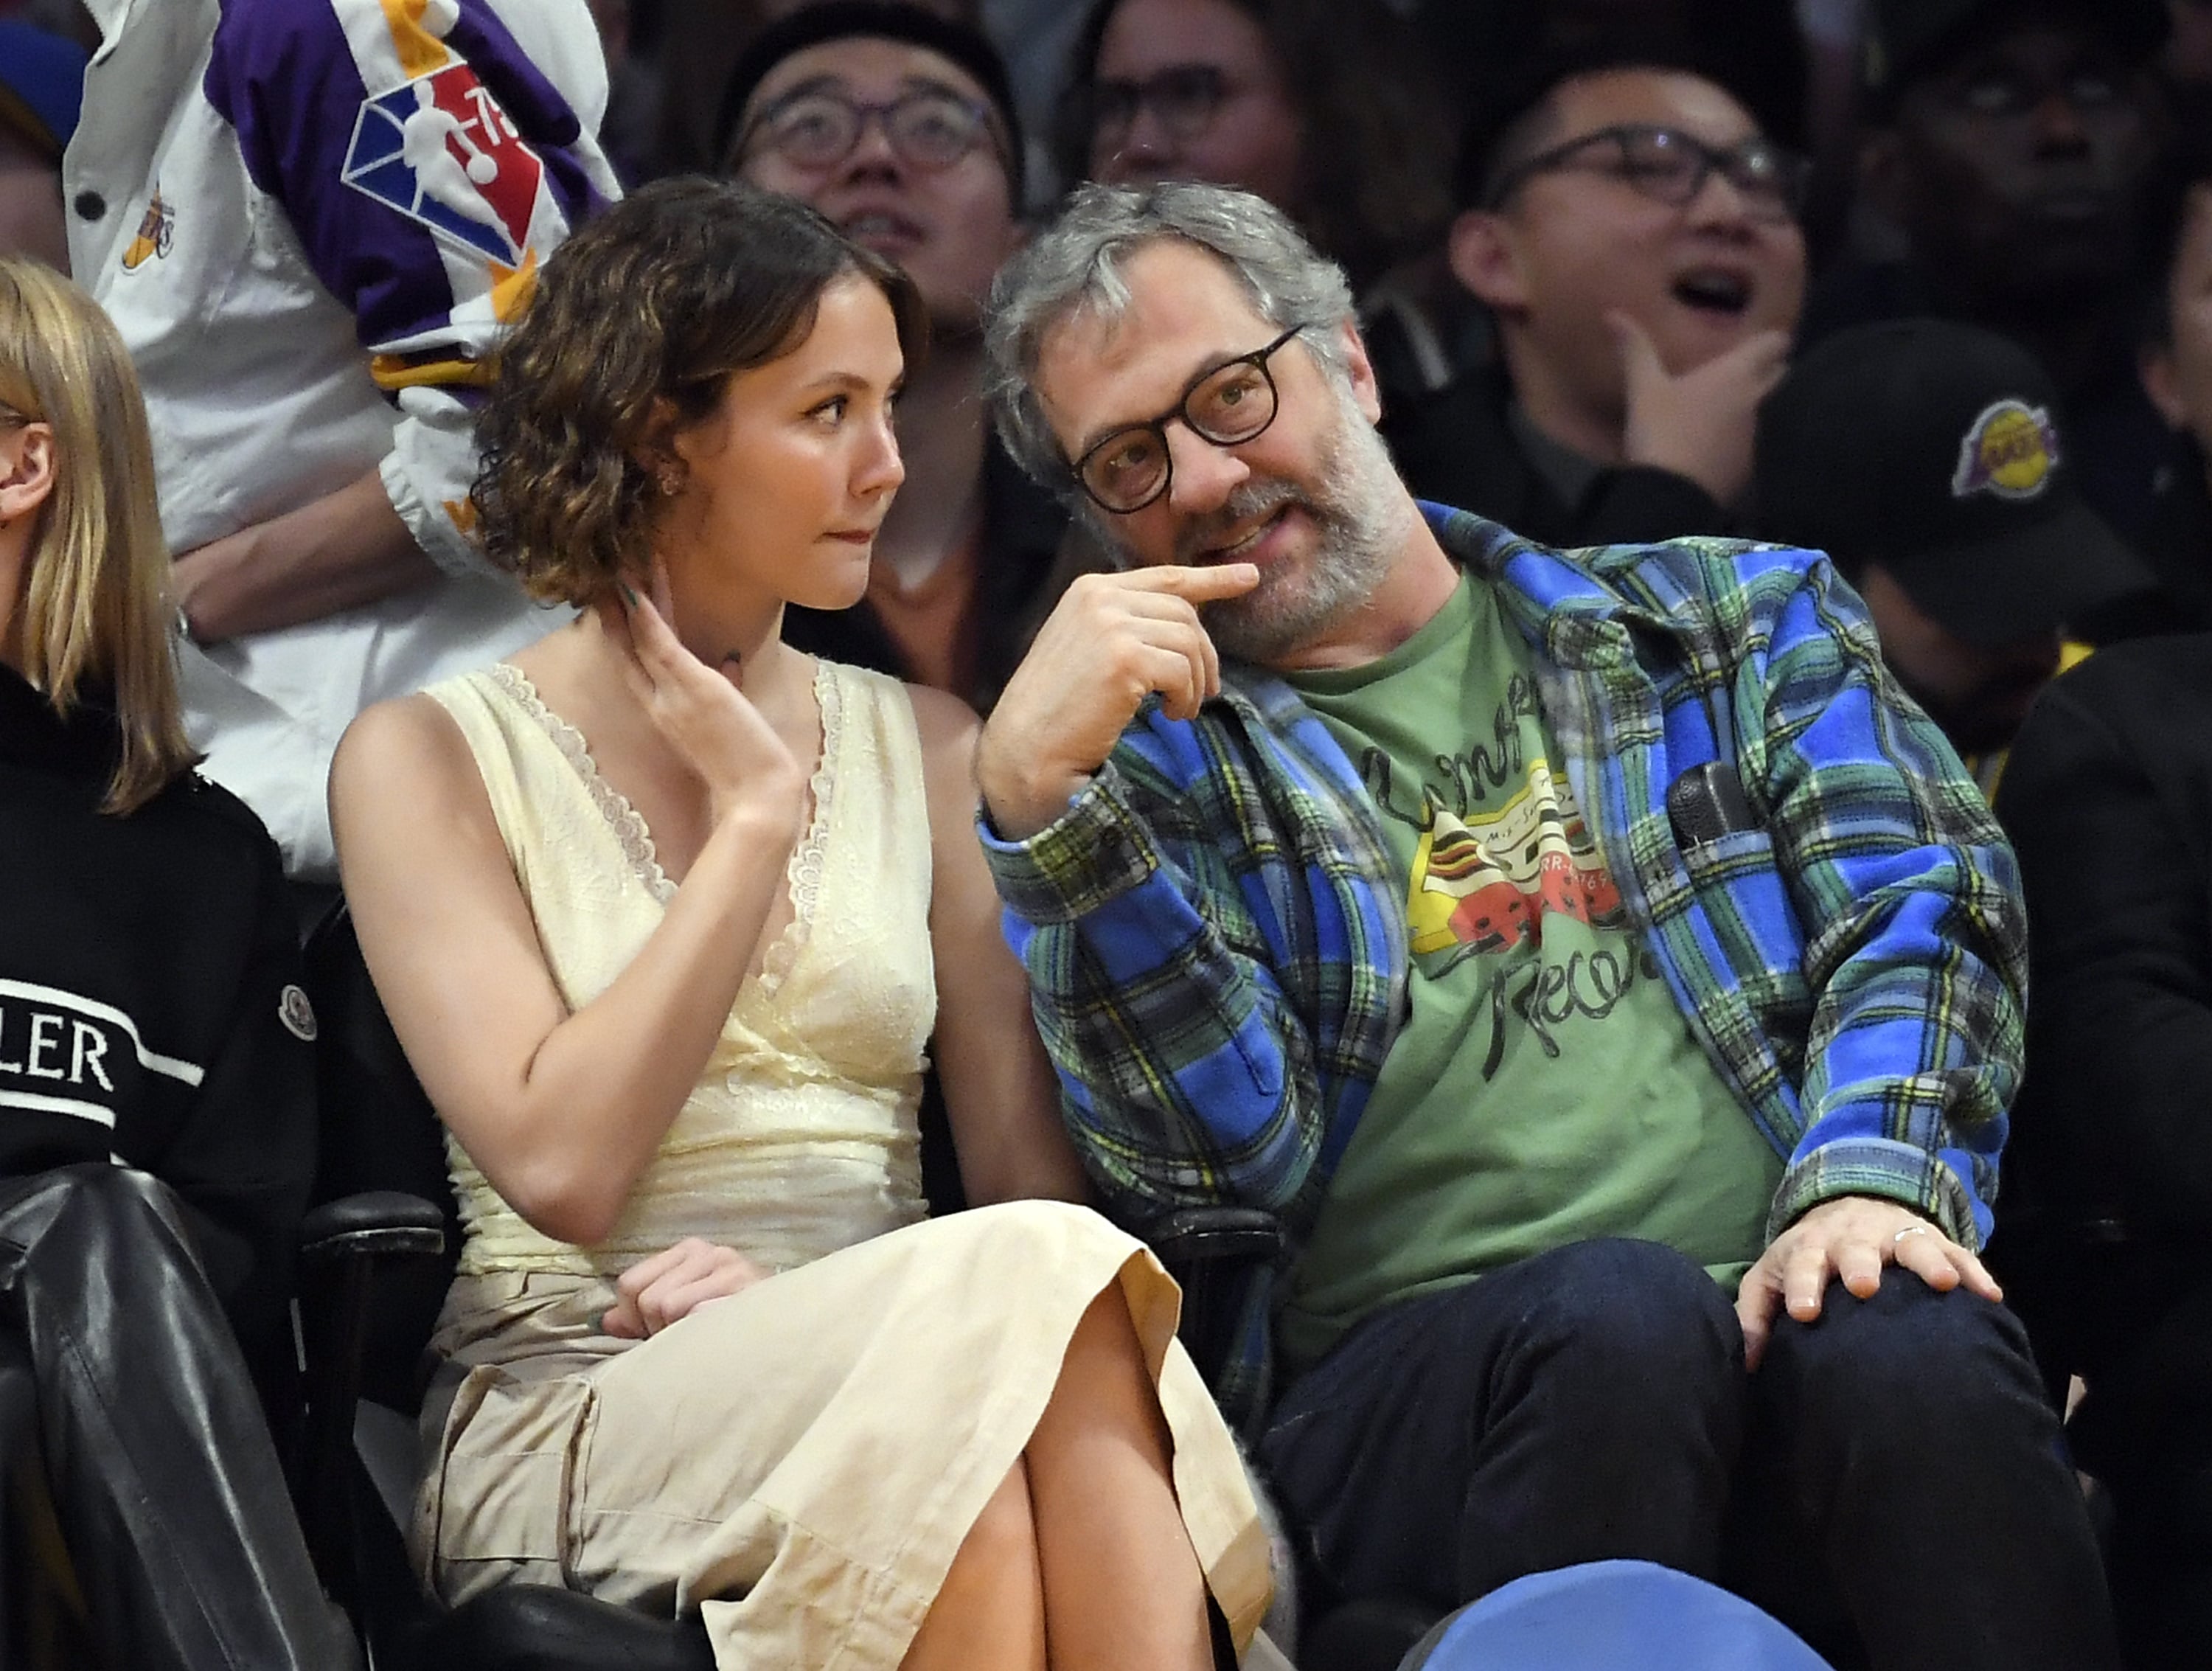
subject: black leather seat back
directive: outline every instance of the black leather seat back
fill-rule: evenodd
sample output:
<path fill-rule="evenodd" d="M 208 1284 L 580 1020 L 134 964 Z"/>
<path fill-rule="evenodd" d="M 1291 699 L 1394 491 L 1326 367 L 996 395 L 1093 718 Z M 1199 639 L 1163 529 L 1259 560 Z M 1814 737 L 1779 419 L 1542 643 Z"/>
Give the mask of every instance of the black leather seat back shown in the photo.
<path fill-rule="evenodd" d="M 441 1258 L 404 1261 L 380 1277 L 370 1310 L 362 1395 L 411 1416 L 419 1409 L 426 1367 L 422 1357 L 457 1264 L 461 1241 L 459 1212 L 449 1176 L 441 1127 L 390 1024 L 362 957 L 349 914 L 342 902 L 312 932 L 303 952 L 307 985 L 316 1012 L 320 1147 L 314 1197 L 317 1203 L 366 1191 L 398 1190 L 438 1205 L 446 1216 L 446 1252 Z"/>

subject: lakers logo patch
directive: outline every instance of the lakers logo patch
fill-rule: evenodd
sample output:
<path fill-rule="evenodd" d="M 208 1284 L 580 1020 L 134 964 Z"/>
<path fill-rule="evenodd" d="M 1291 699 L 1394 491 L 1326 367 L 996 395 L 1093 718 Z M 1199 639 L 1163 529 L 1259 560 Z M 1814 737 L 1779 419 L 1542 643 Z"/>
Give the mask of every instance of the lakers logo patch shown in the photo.
<path fill-rule="evenodd" d="M 149 260 L 165 258 L 170 253 L 173 239 L 174 210 L 164 200 L 157 183 L 143 217 L 137 234 L 124 252 L 121 264 L 126 271 L 135 271 Z"/>
<path fill-rule="evenodd" d="M 281 993 L 278 1012 L 279 1019 L 287 1030 L 303 1042 L 313 1042 L 318 1036 L 318 1023 L 312 1004 L 306 992 L 296 984 L 287 984 Z"/>
<path fill-rule="evenodd" d="M 2059 460 L 2057 437 L 2047 410 L 2008 398 L 1989 405 L 1978 416 L 1964 437 L 1951 485 L 1953 496 L 1962 499 L 1984 491 L 2008 500 L 2031 500 L 2044 492 Z"/>

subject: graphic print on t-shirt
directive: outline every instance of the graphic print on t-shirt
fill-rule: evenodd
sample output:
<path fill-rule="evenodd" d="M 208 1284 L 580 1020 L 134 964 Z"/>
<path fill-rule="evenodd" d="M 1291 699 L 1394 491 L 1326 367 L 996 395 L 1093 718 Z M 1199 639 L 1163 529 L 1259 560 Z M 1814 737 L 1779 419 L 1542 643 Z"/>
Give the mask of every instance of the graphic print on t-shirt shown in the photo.
<path fill-rule="evenodd" d="M 1578 805 L 1559 738 L 1547 721 L 1549 684 L 1496 589 L 1473 576 L 1431 621 L 1376 664 L 1298 675 L 1291 682 L 1352 763 L 1380 815 L 1412 941 L 1406 1013 L 1291 1275 L 1277 1337 L 1289 1364 L 1312 1365 L 1373 1310 L 1577 1240 L 1617 1236 L 1664 1243 L 1728 1282 L 1758 1255 L 1784 1162 L 1741 1108 L 1696 1038 L 1601 848 L 1604 807 Z"/>
<path fill-rule="evenodd" d="M 1565 780 L 1553 775 L 1546 760 L 1533 759 L 1522 788 L 1498 809 L 1462 817 L 1431 801 L 1431 822 L 1416 848 L 1407 907 L 1413 951 L 1419 956 L 1459 948 L 1479 954 L 1541 940 L 1545 914 L 1556 914 L 1599 927 L 1623 921 L 1622 900 Z"/>
<path fill-rule="evenodd" d="M 1622 899 L 1565 776 L 1554 773 L 1544 754 L 1526 746 L 1522 723 L 1540 714 L 1533 682 L 1517 673 L 1506 681 L 1504 697 L 1493 716 L 1493 745 L 1474 743 L 1449 756 L 1437 756 L 1417 787 L 1403 783 L 1389 755 L 1370 745 L 1361 750 L 1362 774 L 1382 812 L 1418 834 L 1410 869 L 1407 910 L 1412 950 L 1423 973 L 1433 978 L 1468 956 L 1542 945 L 1545 916 L 1557 914 L 1601 929 L 1626 921 Z"/>

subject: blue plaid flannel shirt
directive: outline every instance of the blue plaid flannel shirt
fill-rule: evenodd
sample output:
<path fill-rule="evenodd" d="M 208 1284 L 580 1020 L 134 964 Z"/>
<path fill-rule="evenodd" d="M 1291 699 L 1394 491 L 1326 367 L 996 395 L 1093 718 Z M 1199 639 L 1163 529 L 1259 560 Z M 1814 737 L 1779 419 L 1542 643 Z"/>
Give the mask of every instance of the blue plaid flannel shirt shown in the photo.
<path fill-rule="evenodd" d="M 1488 580 L 1533 649 L 1546 714 L 1620 890 L 1691 1026 L 1748 1115 L 1787 1163 L 1769 1220 L 1770 1237 L 1820 1200 L 1861 1193 L 1900 1200 L 1971 1249 L 1983 1243 L 2021 1053 L 2027 938 L 2014 859 L 1983 799 L 1940 732 L 1890 681 L 1864 609 L 1819 554 L 1711 539 L 1556 552 L 1468 513 L 1423 507 L 1449 553 Z M 1232 665 L 1221 697 L 1187 722 L 1148 706 L 1060 821 L 1024 842 L 983 837 L 1076 1144 L 1115 1217 L 1133 1224 L 1176 1207 L 1230 1203 L 1276 1212 L 1294 1261 L 1403 1016 L 1408 960 L 1401 903 L 1376 812 L 1345 753 L 1280 679 Z M 1665 792 L 1682 772 L 1717 759 L 1735 766 L 1758 823 L 1683 850 L 1667 814 Z M 1261 1273 L 1243 1297 L 1237 1351 L 1215 1389 L 1234 1419 L 1255 1419 L 1269 1401 L 1271 1274 Z"/>

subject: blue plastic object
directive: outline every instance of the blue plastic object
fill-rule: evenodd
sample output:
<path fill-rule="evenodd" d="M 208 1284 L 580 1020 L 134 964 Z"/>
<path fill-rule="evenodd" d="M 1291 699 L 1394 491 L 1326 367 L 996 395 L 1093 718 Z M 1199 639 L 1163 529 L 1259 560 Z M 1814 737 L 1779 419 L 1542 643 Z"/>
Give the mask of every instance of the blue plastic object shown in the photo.
<path fill-rule="evenodd" d="M 66 148 L 80 117 L 87 55 L 75 42 L 21 21 L 0 21 L 0 88 L 13 94 L 20 110 L 29 116 L 57 150 Z"/>
<path fill-rule="evenodd" d="M 1447 1618 L 1402 1663 L 1404 1671 L 1832 1671 L 1832 1668 L 1781 1624 L 1747 1601 L 1698 1578 L 1646 1562 L 1613 1559 L 1536 1574 L 1516 1580 Z"/>

